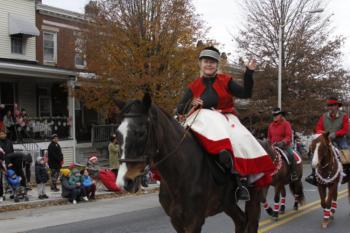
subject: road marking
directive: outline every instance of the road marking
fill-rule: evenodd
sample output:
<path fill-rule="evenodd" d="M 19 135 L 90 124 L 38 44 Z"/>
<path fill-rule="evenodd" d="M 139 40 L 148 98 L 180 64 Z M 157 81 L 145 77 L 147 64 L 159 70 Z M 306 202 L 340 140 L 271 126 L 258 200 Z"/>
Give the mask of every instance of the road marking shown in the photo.
<path fill-rule="evenodd" d="M 319 205 L 320 203 L 320 199 L 317 199 L 317 200 L 307 204 L 300 207 L 298 211 L 292 210 L 288 211 L 284 214 L 283 215 L 279 215 L 279 220 L 282 219 L 283 219 L 289 216 L 297 213 L 304 210 L 305 209 L 309 208 L 315 205 Z M 259 222 L 259 227 L 261 227 L 268 224 L 276 222 L 273 220 L 269 217 L 269 218 L 264 219 Z M 338 192 L 338 196 L 343 194 L 347 192 L 347 189 L 345 189 L 343 190 Z"/>
<path fill-rule="evenodd" d="M 270 230 L 289 222 L 294 219 L 300 217 L 317 209 L 318 209 L 322 208 L 318 205 L 317 205 L 310 203 L 311 205 L 307 206 L 309 207 L 303 206 L 304 208 L 301 210 L 292 212 L 291 214 L 289 211 L 289 215 L 285 217 L 281 218 L 280 217 L 278 222 L 275 222 L 269 219 L 272 224 L 259 229 L 258 233 L 265 233 L 269 231 Z M 348 190 L 344 190 L 338 193 L 338 199 L 336 200 L 339 200 L 345 197 L 347 197 L 347 193 L 345 192 Z M 320 200 L 316 201 L 312 203 L 319 203 Z M 268 223 L 266 223 L 262 225 L 266 225 Z M 260 223 L 259 226 L 260 228 Z"/>

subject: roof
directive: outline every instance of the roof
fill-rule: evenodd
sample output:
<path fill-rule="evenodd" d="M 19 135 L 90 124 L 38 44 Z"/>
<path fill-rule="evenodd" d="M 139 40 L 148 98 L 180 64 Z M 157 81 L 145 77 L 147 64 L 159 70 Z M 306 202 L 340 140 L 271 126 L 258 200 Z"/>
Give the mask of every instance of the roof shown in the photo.
<path fill-rule="evenodd" d="M 61 18 L 66 19 L 76 20 L 81 21 L 85 21 L 86 19 L 84 15 L 77 12 L 67 10 L 43 4 L 37 4 L 36 7 L 37 10 L 41 13 L 45 15 L 47 15 Z"/>
<path fill-rule="evenodd" d="M 71 70 L 63 69 L 52 67 L 36 64 L 25 62 L 24 62 L 17 60 L 4 59 L 0 59 L 0 74 L 6 74 L 20 76 L 26 76 L 42 78 L 59 79 L 75 79 L 76 75 L 76 72 Z"/>

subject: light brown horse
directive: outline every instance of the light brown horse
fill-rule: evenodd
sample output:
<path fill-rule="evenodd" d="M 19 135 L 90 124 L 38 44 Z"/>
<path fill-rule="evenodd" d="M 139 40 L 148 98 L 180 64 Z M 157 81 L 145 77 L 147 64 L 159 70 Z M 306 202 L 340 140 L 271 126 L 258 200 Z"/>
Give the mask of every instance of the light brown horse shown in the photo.
<path fill-rule="evenodd" d="M 302 182 L 301 179 L 303 174 L 303 170 L 302 163 L 296 165 L 298 179 L 295 181 L 291 181 L 291 175 L 290 168 L 287 162 L 283 157 L 280 152 L 282 152 L 279 148 L 279 150 L 272 146 L 272 147 L 267 145 L 267 142 L 263 142 L 262 144 L 267 152 L 271 157 L 276 168 L 276 170 L 273 176 L 271 185 L 275 187 L 274 202 L 274 208 L 272 209 L 269 205 L 266 199 L 267 192 L 269 187 L 266 187 L 262 200 L 263 205 L 267 213 L 272 216 L 274 220 L 278 220 L 279 214 L 284 214 L 285 210 L 286 192 L 285 185 L 289 185 L 291 191 L 295 199 L 294 205 L 294 209 L 298 211 L 299 204 L 303 204 L 305 199 L 304 195 Z"/>
<path fill-rule="evenodd" d="M 312 155 L 313 153 L 312 165 L 315 169 L 318 189 L 320 196 L 321 201 L 321 205 L 324 210 L 323 219 L 321 224 L 322 228 L 327 228 L 334 216 L 336 209 L 337 205 L 338 185 L 340 181 L 341 177 L 342 170 L 342 166 L 338 157 L 335 152 L 335 148 L 332 144 L 329 138 L 329 134 L 326 133 L 319 136 L 312 141 L 310 148 Z"/>

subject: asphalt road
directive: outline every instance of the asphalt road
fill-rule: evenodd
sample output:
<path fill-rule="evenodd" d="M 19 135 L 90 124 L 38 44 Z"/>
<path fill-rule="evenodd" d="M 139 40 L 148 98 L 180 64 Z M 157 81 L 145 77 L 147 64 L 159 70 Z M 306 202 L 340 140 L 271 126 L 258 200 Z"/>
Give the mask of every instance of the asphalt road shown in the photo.
<path fill-rule="evenodd" d="M 17 232 L 46 233 L 110 233 L 175 233 L 171 226 L 169 219 L 159 205 L 156 193 L 147 195 L 117 199 L 103 200 L 95 202 L 76 205 L 70 205 L 5 213 L 0 214 L 0 231 L 3 233 Z M 293 202 L 288 194 L 287 201 L 287 212 L 276 222 L 272 220 L 263 212 L 259 230 L 260 233 L 309 233 L 320 232 L 345 233 L 350 232 L 350 206 L 347 197 L 347 193 L 344 185 L 340 189 L 340 194 L 335 219 L 326 231 L 323 230 L 319 227 L 322 219 L 322 211 L 319 204 L 317 189 L 305 183 L 305 192 L 307 203 L 297 211 L 292 210 Z M 207 219 L 202 231 L 206 233 L 230 233 L 234 231 L 233 223 L 224 213 Z M 308 174 L 309 168 L 305 165 L 305 174 Z M 272 205 L 271 197 L 272 190 L 269 191 L 270 195 L 269 200 Z"/>

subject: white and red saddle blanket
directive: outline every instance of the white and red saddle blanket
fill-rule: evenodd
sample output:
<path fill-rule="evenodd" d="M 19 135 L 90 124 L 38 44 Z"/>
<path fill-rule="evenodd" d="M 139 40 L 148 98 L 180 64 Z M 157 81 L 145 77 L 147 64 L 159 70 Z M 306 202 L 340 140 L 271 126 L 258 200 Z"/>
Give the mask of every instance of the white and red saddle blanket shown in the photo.
<path fill-rule="evenodd" d="M 185 127 L 189 127 L 199 140 L 206 151 L 211 154 L 216 155 L 222 150 L 228 150 L 232 153 L 235 168 L 240 175 L 249 177 L 250 182 L 256 182 L 256 186 L 267 186 L 271 181 L 271 175 L 275 168 L 270 157 L 259 143 L 250 132 L 243 126 L 235 115 L 231 114 L 223 114 L 215 110 L 201 109 L 192 113 L 186 120 Z"/>

